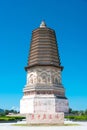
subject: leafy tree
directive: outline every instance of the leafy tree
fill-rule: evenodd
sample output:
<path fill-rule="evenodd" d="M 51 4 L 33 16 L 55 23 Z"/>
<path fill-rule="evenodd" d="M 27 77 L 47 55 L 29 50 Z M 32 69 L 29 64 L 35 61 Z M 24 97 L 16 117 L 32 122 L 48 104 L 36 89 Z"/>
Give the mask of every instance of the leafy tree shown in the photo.
<path fill-rule="evenodd" d="M 85 115 L 87 115 L 87 108 L 85 111 Z"/>
<path fill-rule="evenodd" d="M 5 115 L 8 115 L 9 114 L 9 110 L 5 110 Z"/>
<path fill-rule="evenodd" d="M 73 113 L 72 112 L 72 108 L 69 108 L 69 114 Z"/>

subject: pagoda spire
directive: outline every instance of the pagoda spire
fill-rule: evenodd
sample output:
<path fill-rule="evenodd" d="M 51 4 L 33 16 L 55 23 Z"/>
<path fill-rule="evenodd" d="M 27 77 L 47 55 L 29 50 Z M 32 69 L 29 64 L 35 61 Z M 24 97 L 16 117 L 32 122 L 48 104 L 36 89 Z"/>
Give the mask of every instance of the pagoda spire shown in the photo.
<path fill-rule="evenodd" d="M 40 25 L 40 28 L 46 28 L 46 24 L 44 20 L 43 20 Z"/>

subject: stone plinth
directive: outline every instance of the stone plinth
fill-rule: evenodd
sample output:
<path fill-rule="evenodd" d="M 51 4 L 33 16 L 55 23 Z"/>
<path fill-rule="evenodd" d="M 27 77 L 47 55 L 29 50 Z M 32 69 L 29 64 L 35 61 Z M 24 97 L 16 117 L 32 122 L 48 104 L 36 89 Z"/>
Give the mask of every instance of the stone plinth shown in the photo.
<path fill-rule="evenodd" d="M 57 97 L 51 94 L 52 95 L 44 95 L 40 94 L 42 95 L 32 95 L 28 97 L 29 96 L 24 96 L 20 102 L 20 113 L 28 114 L 29 113 L 34 113 L 32 114 L 36 113 L 40 113 L 38 112 L 43 113 L 50 113 L 48 112 L 52 113 L 65 112 L 69 111 L 68 110 L 68 101 L 67 99 L 63 99 L 59 97 Z"/>
<path fill-rule="evenodd" d="M 40 113 L 42 114 L 38 113 L 40 114 L 36 113 L 38 114 L 27 114 L 26 116 L 27 124 L 64 124 L 64 113 L 51 113 L 53 114 L 49 113 Z"/>

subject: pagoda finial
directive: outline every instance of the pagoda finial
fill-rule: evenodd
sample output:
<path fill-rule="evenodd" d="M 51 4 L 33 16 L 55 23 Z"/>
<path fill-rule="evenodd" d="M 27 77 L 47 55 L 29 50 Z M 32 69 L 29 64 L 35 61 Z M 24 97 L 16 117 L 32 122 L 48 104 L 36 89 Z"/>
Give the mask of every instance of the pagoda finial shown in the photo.
<path fill-rule="evenodd" d="M 40 28 L 46 28 L 46 24 L 44 20 L 43 20 L 40 25 Z"/>

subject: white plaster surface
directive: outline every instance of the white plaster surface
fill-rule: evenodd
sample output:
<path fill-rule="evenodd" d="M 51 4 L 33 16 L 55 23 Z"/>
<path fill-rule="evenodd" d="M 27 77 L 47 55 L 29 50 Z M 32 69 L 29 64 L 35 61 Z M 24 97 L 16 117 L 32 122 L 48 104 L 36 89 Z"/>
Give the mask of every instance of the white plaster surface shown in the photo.
<path fill-rule="evenodd" d="M 87 122 L 76 122 L 66 121 L 64 122 L 69 124 L 70 123 L 71 124 L 72 123 L 76 124 L 74 123 L 79 124 L 81 125 L 77 126 L 47 126 L 43 127 L 45 126 L 41 126 L 39 127 L 40 126 L 35 127 L 37 126 L 30 126 L 32 127 L 28 126 L 12 126 L 12 123 L 0 123 L 0 130 L 49 130 L 47 129 L 52 130 L 87 130 Z M 18 122 L 19 124 L 22 123 L 24 124 L 26 122 Z"/>
<path fill-rule="evenodd" d="M 42 112 L 48 113 L 63 112 L 63 111 L 67 112 L 68 110 L 68 101 L 65 99 L 56 99 L 55 96 L 51 95 L 50 94 L 50 98 L 48 95 L 45 95 L 45 98 L 43 95 L 37 96 L 38 95 L 35 95 L 31 96 L 23 96 L 23 97 L 20 102 L 20 113 L 25 113 L 23 114 L 30 113 L 38 113 L 38 112 L 42 113 L 40 112 L 44 113 Z"/>
<path fill-rule="evenodd" d="M 33 113 L 34 112 L 34 108 L 33 105 L 34 107 L 33 100 L 35 99 L 31 98 L 24 98 L 20 100 L 20 113 Z"/>

